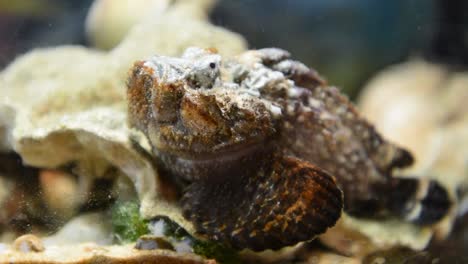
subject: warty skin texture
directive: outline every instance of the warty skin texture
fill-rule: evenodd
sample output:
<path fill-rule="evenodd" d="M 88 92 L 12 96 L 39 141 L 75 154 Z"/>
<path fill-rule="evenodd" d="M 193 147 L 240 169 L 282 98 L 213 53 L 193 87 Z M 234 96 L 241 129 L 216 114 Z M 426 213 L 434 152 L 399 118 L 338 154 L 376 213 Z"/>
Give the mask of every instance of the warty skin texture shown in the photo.
<path fill-rule="evenodd" d="M 405 217 L 412 208 L 407 205 L 413 197 L 418 185 L 404 193 L 396 206 L 391 199 L 400 180 L 391 176 L 393 169 L 411 164 L 412 158 L 408 152 L 387 142 L 361 117 L 354 107 L 336 88 L 327 86 L 317 73 L 299 62 L 289 59 L 289 53 L 279 49 L 266 49 L 246 52 L 235 59 L 223 61 L 214 51 L 191 48 L 180 58 L 154 57 L 145 61 L 136 62 L 130 73 L 128 84 L 129 125 L 144 132 L 150 141 L 158 171 L 181 188 L 180 204 L 186 218 L 194 223 L 198 235 L 238 249 L 249 248 L 255 250 L 276 249 L 312 239 L 336 223 L 344 207 L 350 214 Z M 443 198 L 440 208 L 436 208 L 432 221 L 437 221 L 447 208 Z"/>

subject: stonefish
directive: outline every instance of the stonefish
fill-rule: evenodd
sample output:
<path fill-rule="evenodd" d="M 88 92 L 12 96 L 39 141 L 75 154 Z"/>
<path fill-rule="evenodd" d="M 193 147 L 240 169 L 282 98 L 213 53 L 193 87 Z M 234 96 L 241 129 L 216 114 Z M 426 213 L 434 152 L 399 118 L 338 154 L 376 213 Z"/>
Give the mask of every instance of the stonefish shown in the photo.
<path fill-rule="evenodd" d="M 181 58 L 158 56 L 134 63 L 128 82 L 129 124 L 146 135 L 152 147 L 153 158 L 160 175 L 179 188 L 177 198 L 185 218 L 193 223 L 198 235 L 238 249 L 248 248 L 253 250 L 276 249 L 312 239 L 334 225 L 343 210 L 351 215 L 375 217 L 400 217 L 419 224 L 431 224 L 445 215 L 450 204 L 446 191 L 434 181 L 394 177 L 394 169 L 410 165 L 413 160 L 409 152 L 384 140 L 338 89 L 327 85 L 314 70 L 297 61 L 291 60 L 288 52 L 273 48 L 249 51 L 236 58 L 223 61 L 220 55 L 210 49 L 188 48 Z"/>

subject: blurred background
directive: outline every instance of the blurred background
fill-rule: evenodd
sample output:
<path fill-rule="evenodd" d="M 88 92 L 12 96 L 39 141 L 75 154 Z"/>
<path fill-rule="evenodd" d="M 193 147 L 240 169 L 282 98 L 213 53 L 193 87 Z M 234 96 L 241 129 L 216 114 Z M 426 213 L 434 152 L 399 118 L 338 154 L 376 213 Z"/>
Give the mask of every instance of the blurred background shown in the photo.
<path fill-rule="evenodd" d="M 256 48 L 276 46 L 290 51 L 297 58 L 316 69 L 332 83 L 340 87 L 354 99 L 360 88 L 373 74 L 389 65 L 403 61 L 412 56 L 421 56 L 446 62 L 456 66 L 465 65 L 468 60 L 468 15 L 468 1 L 460 0 L 445 1 L 413 0 L 378 1 L 368 0 L 339 0 L 319 1 L 297 0 L 293 1 L 271 0 L 220 0 L 211 13 L 212 22 L 242 34 L 247 40 L 251 48 Z M 0 0 L 0 68 L 4 67 L 16 56 L 36 47 L 52 46 L 64 44 L 87 44 L 84 27 L 85 18 L 92 0 Z"/>
<path fill-rule="evenodd" d="M 353 99 L 357 97 L 361 88 L 377 73 L 392 65 L 417 57 L 441 64 L 454 71 L 466 70 L 468 63 L 468 0 L 400 0 L 386 1 L 364 0 L 335 0 L 321 1 L 299 0 L 292 1 L 276 0 L 219 0 L 209 16 L 213 23 L 239 33 L 247 39 L 250 48 L 279 47 L 288 50 L 299 60 L 314 68 L 331 83 L 339 87 Z M 85 19 L 93 0 L 0 0 L 0 71 L 16 57 L 34 48 L 71 44 L 90 45 L 85 33 Z M 468 214 L 464 214 L 456 224 L 455 231 L 447 241 L 431 245 L 430 251 L 436 255 L 447 254 L 455 259 L 466 253 L 468 242 Z"/>

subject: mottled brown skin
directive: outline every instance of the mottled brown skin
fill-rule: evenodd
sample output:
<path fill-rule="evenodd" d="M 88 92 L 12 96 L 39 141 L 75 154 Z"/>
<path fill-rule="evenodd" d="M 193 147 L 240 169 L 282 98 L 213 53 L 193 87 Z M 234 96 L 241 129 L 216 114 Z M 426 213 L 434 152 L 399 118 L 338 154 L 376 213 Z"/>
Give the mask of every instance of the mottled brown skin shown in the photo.
<path fill-rule="evenodd" d="M 321 234 L 340 217 L 342 205 L 342 194 L 331 177 L 321 170 L 306 162 L 290 157 L 271 157 L 273 162 L 266 161 L 255 173 L 250 173 L 250 177 L 228 180 L 218 185 L 210 184 L 203 181 L 195 182 L 189 186 L 182 200 L 183 207 L 187 218 L 195 222 L 202 235 L 236 248 L 243 248 L 247 247 L 253 250 L 278 249 L 288 245 L 293 245 L 300 241 L 310 240 L 314 234 Z"/>
<path fill-rule="evenodd" d="M 358 216 L 373 217 L 384 217 L 393 216 L 406 218 L 417 203 L 421 204 L 421 210 L 416 218 L 409 221 L 419 224 L 433 224 L 445 216 L 451 204 L 445 189 L 435 181 L 430 180 L 424 197 L 416 201 L 414 196 L 418 191 L 419 180 L 411 178 L 399 178 L 393 177 L 395 169 L 410 166 L 414 160 L 411 154 L 406 150 L 383 139 L 373 126 L 362 117 L 352 103 L 337 88 L 328 86 L 325 81 L 321 79 L 315 71 L 305 68 L 301 63 L 292 61 L 290 66 L 284 72 L 280 66 L 284 61 L 268 61 L 269 67 L 280 70 L 287 76 L 294 81 L 299 94 L 298 98 L 272 96 L 271 100 L 283 103 L 283 109 L 290 105 L 294 105 L 293 109 L 285 115 L 282 130 L 285 136 L 281 138 L 284 154 L 297 157 L 316 165 L 325 170 L 335 177 L 338 185 L 344 193 L 344 208 L 347 213 Z"/>
<path fill-rule="evenodd" d="M 233 76 L 231 81 L 219 82 L 219 65 L 208 64 L 211 69 L 181 77 L 169 82 L 160 69 L 171 69 L 163 56 L 153 68 L 142 62 L 137 62 L 132 69 L 128 83 L 129 117 L 130 125 L 144 132 L 150 141 L 159 172 L 171 178 L 184 189 L 180 201 L 185 217 L 193 223 L 199 235 L 238 249 L 249 248 L 255 250 L 276 249 L 312 239 L 336 223 L 343 207 L 343 189 L 345 210 L 354 215 L 385 216 L 389 215 L 404 216 L 405 205 L 417 188 L 414 179 L 407 183 L 392 177 L 392 169 L 412 164 L 412 157 L 408 152 L 385 141 L 368 122 L 362 118 L 351 103 L 336 88 L 327 86 L 317 73 L 299 62 L 288 59 L 289 53 L 276 49 L 265 49 L 246 54 L 253 57 L 237 64 L 258 65 L 249 61 L 256 60 L 264 66 L 260 72 L 255 67 Z M 259 96 L 250 96 L 237 87 L 252 87 L 262 85 Z M 443 199 L 441 205 L 431 212 L 432 221 L 445 214 L 446 206 Z M 284 76 L 271 84 L 263 84 L 258 75 L 266 71 L 265 76 Z M 216 78 L 208 82 L 210 87 L 203 87 L 203 81 L 192 78 L 199 75 Z"/>
<path fill-rule="evenodd" d="M 362 118 L 351 103 L 335 87 L 317 86 L 312 88 L 302 88 L 304 93 L 310 98 L 317 100 L 321 105 L 310 104 L 307 100 L 299 100 L 294 111 L 285 119 L 286 124 L 284 130 L 287 137 L 282 138 L 285 154 L 301 158 L 326 170 L 338 179 L 338 184 L 346 195 L 345 206 L 347 212 L 354 212 L 360 214 L 360 206 L 364 204 L 380 203 L 373 208 L 367 208 L 369 214 L 377 215 L 384 212 L 387 208 L 382 204 L 386 202 L 379 192 L 388 187 L 392 171 L 395 167 L 403 167 L 412 164 L 412 157 L 408 152 L 382 139 L 372 126 Z M 302 107 L 309 107 L 311 111 L 304 112 Z"/>
<path fill-rule="evenodd" d="M 183 182 L 185 187 L 180 202 L 186 218 L 193 222 L 199 235 L 238 249 L 249 248 L 255 250 L 276 249 L 312 239 L 318 234 L 322 233 L 336 222 L 342 212 L 342 193 L 337 187 L 333 178 L 322 170 L 308 163 L 282 154 L 278 144 L 279 134 L 282 124 L 273 118 L 262 101 L 255 98 L 247 98 L 239 103 L 228 107 L 223 103 L 236 96 L 236 91 L 228 95 L 215 91 L 207 93 L 192 88 L 189 82 L 161 83 L 154 75 L 154 70 L 137 61 L 131 72 L 128 84 L 129 114 L 129 125 L 145 132 L 152 145 L 159 172 L 168 174 L 178 183 Z"/>
<path fill-rule="evenodd" d="M 228 113 L 222 115 L 215 94 L 200 94 L 197 90 L 185 89 L 183 83 L 161 83 L 151 77 L 153 73 L 152 69 L 143 66 L 143 62 L 136 62 L 128 82 L 129 118 L 130 125 L 142 131 L 148 136 L 156 156 L 164 168 L 177 177 L 190 180 L 208 177 L 212 180 L 218 177 L 223 178 L 235 173 L 243 166 L 250 166 L 251 161 L 245 161 L 251 156 L 265 151 L 265 143 L 275 137 L 276 127 L 264 105 L 257 101 L 249 101 L 245 103 L 253 106 L 253 113 L 233 106 Z M 234 158 L 221 161 L 223 157 L 232 155 Z M 188 161 L 195 161 L 188 166 L 184 163 Z"/>
<path fill-rule="evenodd" d="M 377 186 L 387 184 L 392 171 L 396 164 L 408 164 L 412 160 L 406 151 L 385 141 L 376 133 L 374 128 L 359 116 L 352 105 L 340 94 L 336 88 L 327 88 L 319 87 L 312 91 L 312 96 L 327 103 L 320 109 L 312 108 L 313 112 L 305 113 L 298 110 L 291 120 L 292 127 L 301 125 L 302 129 L 287 129 L 293 136 L 286 138 L 285 144 L 290 146 L 286 151 L 292 155 L 299 156 L 315 164 L 320 164 L 320 167 L 326 170 L 339 179 L 339 186 L 347 193 L 345 206 L 348 211 L 353 211 L 353 207 L 361 202 L 371 201 L 380 195 Z M 324 142 L 328 142 L 321 148 L 304 148 L 301 142 L 307 142 L 311 145 L 318 145 Z M 333 116 L 336 120 L 331 120 L 320 118 L 325 115 Z M 304 123 L 299 120 L 310 120 L 311 122 Z M 368 213 L 377 214 L 376 210 Z M 344 108 L 346 112 L 338 112 Z"/>

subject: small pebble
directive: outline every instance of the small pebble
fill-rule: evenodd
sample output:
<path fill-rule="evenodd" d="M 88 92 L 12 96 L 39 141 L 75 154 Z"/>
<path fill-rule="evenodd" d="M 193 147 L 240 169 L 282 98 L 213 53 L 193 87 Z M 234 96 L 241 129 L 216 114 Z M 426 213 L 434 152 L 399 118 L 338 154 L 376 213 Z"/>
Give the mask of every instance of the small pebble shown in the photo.
<path fill-rule="evenodd" d="M 144 250 L 164 249 L 174 251 L 174 249 L 173 245 L 164 238 L 160 237 L 150 236 L 141 236 L 137 241 L 135 245 L 135 249 Z"/>
<path fill-rule="evenodd" d="M 181 253 L 192 253 L 193 251 L 192 242 L 190 239 L 186 238 L 187 239 L 184 239 L 175 243 L 174 246 L 176 252 Z"/>
<path fill-rule="evenodd" d="M 39 238 L 34 235 L 30 234 L 29 234 L 18 237 L 13 244 L 13 248 L 17 251 L 24 252 L 22 253 L 37 252 L 41 252 L 45 250 L 45 249 L 42 242 Z"/>

